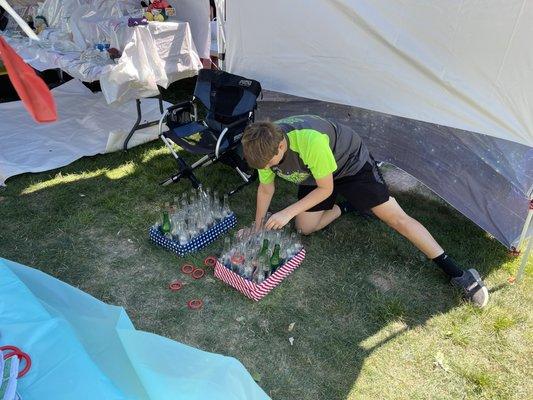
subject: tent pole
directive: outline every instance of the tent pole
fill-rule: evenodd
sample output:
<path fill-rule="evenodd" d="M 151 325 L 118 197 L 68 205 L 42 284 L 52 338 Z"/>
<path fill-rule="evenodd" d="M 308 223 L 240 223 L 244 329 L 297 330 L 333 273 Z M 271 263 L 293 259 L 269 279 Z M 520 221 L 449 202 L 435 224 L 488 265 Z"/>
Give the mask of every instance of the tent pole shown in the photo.
<path fill-rule="evenodd" d="M 533 199 L 530 199 L 530 204 L 528 214 L 522 231 L 520 237 L 517 247 L 516 246 L 517 250 L 520 250 L 526 238 L 527 233 L 529 229 L 529 227 L 533 218 Z"/>
<path fill-rule="evenodd" d="M 528 245 L 522 257 L 521 263 L 517 274 L 516 281 L 518 284 L 522 281 L 525 271 L 526 266 L 528 262 L 531 251 L 531 249 L 533 241 L 533 237 L 529 237 Z"/>
<path fill-rule="evenodd" d="M 531 224 L 533 217 L 533 195 L 530 199 L 529 211 L 521 234 L 517 249 L 520 250 L 522 248 Z M 531 251 L 533 241 L 533 237 L 529 237 L 528 245 L 523 255 L 518 272 L 516 278 L 517 283 L 522 281 L 525 270 Z"/>

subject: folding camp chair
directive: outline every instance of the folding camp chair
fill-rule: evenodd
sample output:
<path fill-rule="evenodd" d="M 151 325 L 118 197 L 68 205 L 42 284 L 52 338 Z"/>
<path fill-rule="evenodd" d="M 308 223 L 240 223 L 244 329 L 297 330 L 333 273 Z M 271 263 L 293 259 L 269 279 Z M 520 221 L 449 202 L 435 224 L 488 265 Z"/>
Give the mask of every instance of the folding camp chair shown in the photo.
<path fill-rule="evenodd" d="M 261 85 L 257 81 L 217 70 L 202 69 L 199 72 L 192 100 L 174 105 L 168 108 L 159 122 L 159 135 L 177 162 L 179 169 L 177 173 L 162 182 L 162 185 L 167 185 L 184 177 L 188 178 L 194 187 L 202 185 L 193 173 L 195 169 L 220 161 L 236 170 L 244 182 L 239 186 L 228 193 L 233 194 L 255 179 L 256 173 L 248 173 L 249 168 L 243 158 L 240 139 L 246 126 L 254 120 L 254 114 L 257 107 L 257 98 L 261 92 Z M 190 167 L 183 158 L 179 156 L 173 147 L 173 143 L 181 147 L 188 152 L 203 156 Z M 206 117 L 202 120 L 198 120 L 198 101 L 206 108 Z M 169 130 L 162 133 L 162 127 L 165 120 Z"/>

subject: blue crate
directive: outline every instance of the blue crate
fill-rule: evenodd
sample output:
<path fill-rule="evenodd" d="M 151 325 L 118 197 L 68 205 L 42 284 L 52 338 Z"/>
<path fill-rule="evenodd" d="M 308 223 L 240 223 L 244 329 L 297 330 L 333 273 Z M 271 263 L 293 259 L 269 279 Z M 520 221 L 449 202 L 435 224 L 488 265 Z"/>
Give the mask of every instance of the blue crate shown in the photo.
<path fill-rule="evenodd" d="M 181 245 L 177 242 L 164 236 L 162 232 L 160 232 L 159 227 L 150 227 L 149 234 L 150 238 L 153 243 L 175 253 L 180 256 L 184 256 L 189 253 L 197 251 L 205 247 L 216 240 L 220 236 L 232 228 L 236 225 L 236 217 L 234 213 L 232 213 L 203 233 L 195 237 L 185 245 Z"/>

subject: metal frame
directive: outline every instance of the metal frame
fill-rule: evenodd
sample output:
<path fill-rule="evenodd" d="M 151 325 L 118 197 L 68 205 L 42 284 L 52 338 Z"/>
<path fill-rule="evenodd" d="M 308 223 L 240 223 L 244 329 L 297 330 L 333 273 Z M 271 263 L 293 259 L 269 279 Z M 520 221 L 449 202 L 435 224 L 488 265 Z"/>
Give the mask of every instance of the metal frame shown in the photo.
<path fill-rule="evenodd" d="M 123 150 L 126 151 L 128 150 L 128 144 L 135 131 L 152 126 L 157 125 L 161 120 L 150 121 L 141 124 L 140 122 L 142 118 L 141 101 L 140 99 L 136 99 L 137 119 L 125 140 L 123 144 Z M 162 97 L 161 95 L 157 95 L 150 98 L 158 98 L 160 113 L 162 114 L 164 113 Z"/>
<path fill-rule="evenodd" d="M 521 250 L 526 240 L 528 240 L 528 244 L 525 251 L 522 255 L 522 259 L 516 277 L 516 282 L 520 283 L 523 279 L 527 263 L 531 254 L 531 249 L 533 241 L 533 237 L 527 238 L 527 234 L 531 225 L 533 218 L 533 193 L 530 197 L 530 201 L 528 213 L 520 238 L 517 248 L 518 252 Z"/>
<path fill-rule="evenodd" d="M 126 151 L 128 150 L 128 144 L 135 131 L 152 126 L 157 125 L 160 121 L 149 121 L 142 124 L 140 122 L 142 118 L 141 99 L 136 99 L 136 105 L 137 117 L 136 121 L 133 126 L 123 143 L 123 150 Z M 146 98 L 158 98 L 160 113 L 163 114 L 164 110 L 162 96 L 160 93 L 159 95 L 148 97 Z M 64 71 L 60 68 L 56 69 L 58 76 L 59 80 L 62 84 L 65 82 Z"/>

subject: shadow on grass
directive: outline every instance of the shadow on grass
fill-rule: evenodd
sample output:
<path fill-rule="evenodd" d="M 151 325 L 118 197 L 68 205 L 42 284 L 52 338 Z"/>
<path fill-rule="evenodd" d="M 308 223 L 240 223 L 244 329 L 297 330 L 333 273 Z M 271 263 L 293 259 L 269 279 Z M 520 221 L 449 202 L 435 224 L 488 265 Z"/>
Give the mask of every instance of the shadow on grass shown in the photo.
<path fill-rule="evenodd" d="M 400 338 L 404 332 L 424 325 L 435 316 L 448 312 L 460 303 L 459 296 L 449 286 L 443 274 L 424 258 L 405 240 L 378 221 L 366 221 L 349 215 L 317 234 L 304 239 L 309 254 L 302 267 L 259 303 L 253 303 L 215 279 L 191 282 L 179 298 L 167 290 L 167 282 L 179 276 L 180 259 L 149 244 L 146 230 L 156 220 L 159 206 L 190 187 L 188 181 L 162 188 L 158 183 L 176 170 L 175 161 L 159 144 L 147 144 L 122 153 L 85 158 L 58 171 L 20 176 L 7 180 L 8 187 L 1 192 L 0 215 L 3 225 L 0 235 L 0 252 L 2 256 L 40 269 L 88 292 L 104 301 L 124 306 L 137 327 L 207 350 L 237 357 L 253 373 L 262 374 L 260 384 L 274 399 L 346 399 L 356 384 L 365 360 L 377 349 Z M 465 267 L 474 266 L 485 276 L 509 259 L 506 250 L 474 225 L 443 204 L 414 195 L 397 193 L 396 197 L 406 211 L 426 225 L 441 244 Z M 222 191 L 239 183 L 239 177 L 224 166 L 216 165 L 199 172 L 199 176 L 206 185 Z M 247 187 L 233 199 L 232 206 L 238 216 L 240 225 L 251 222 L 254 208 L 254 187 Z M 295 200 L 294 188 L 280 182 L 272 207 L 279 210 Z M 205 308 L 193 314 L 181 303 L 193 295 L 205 299 Z M 188 259 L 198 263 L 210 252 L 218 252 L 219 241 L 206 250 Z M 287 331 L 290 323 L 295 323 L 293 331 Z M 294 345 L 289 344 L 288 337 L 294 337 Z"/>

